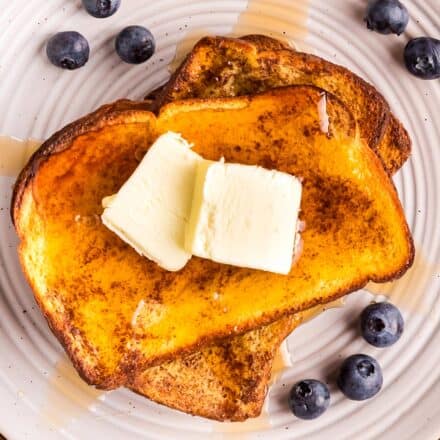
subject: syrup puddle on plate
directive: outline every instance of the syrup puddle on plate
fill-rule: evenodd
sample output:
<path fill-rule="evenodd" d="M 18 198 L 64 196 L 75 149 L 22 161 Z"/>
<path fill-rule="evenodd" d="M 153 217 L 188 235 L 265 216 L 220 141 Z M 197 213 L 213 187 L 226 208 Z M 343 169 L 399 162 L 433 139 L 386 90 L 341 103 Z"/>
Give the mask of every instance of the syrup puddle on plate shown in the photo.
<path fill-rule="evenodd" d="M 286 338 L 281 344 L 277 351 L 273 361 L 271 378 L 269 384 L 271 385 L 277 382 L 285 371 L 293 366 L 292 356 L 289 351 Z M 302 312 L 303 318 L 301 325 L 315 318 L 328 309 L 341 308 L 345 306 L 346 298 L 342 297 L 329 303 L 311 308 Z"/>
<path fill-rule="evenodd" d="M 267 395 L 266 399 L 259 417 L 248 419 L 242 422 L 212 422 L 212 433 L 224 433 L 226 438 L 228 438 L 227 434 L 240 434 L 239 439 L 244 440 L 248 438 L 248 434 L 251 434 L 257 432 L 269 430 L 272 426 L 269 415 L 268 406 L 269 400 Z"/>
<path fill-rule="evenodd" d="M 329 309 L 340 308 L 344 307 L 346 303 L 346 298 L 345 296 L 333 301 L 328 303 L 313 307 L 307 310 L 301 312 L 303 319 L 301 325 L 312 320 L 317 317 L 322 313 Z"/>
<path fill-rule="evenodd" d="M 18 175 L 25 165 L 31 156 L 41 144 L 41 142 L 33 139 L 22 140 L 14 137 L 0 135 L 0 176 L 5 177 L 14 177 Z"/>
<path fill-rule="evenodd" d="M 263 0 L 249 0 L 246 8 L 239 16 L 237 22 L 233 28 L 232 35 L 236 37 L 256 33 L 256 29 L 270 29 L 268 35 L 286 43 L 294 48 L 299 49 L 303 47 L 304 41 L 308 34 L 308 23 L 310 0 L 302 0 L 292 1 L 289 6 L 279 13 L 270 11 L 276 8 L 282 9 L 282 6 L 275 6 Z M 285 17 L 284 21 L 272 17 Z"/>
<path fill-rule="evenodd" d="M 403 310 L 410 313 L 418 313 L 428 317 L 437 318 L 433 315 L 440 313 L 438 307 L 431 308 L 428 303 L 422 301 L 422 296 L 429 285 L 435 278 L 440 276 L 440 262 L 431 262 L 423 253 L 422 246 L 415 245 L 416 255 L 413 265 L 402 278 L 396 281 L 380 284 L 370 282 L 363 290 L 375 296 L 378 301 L 391 299 L 395 304 Z"/>
<path fill-rule="evenodd" d="M 212 34 L 211 32 L 203 28 L 197 28 L 199 29 L 189 30 L 182 39 L 176 46 L 176 51 L 173 59 L 169 65 L 168 68 L 169 73 L 174 73 L 184 60 L 186 56 L 190 53 L 194 46 L 198 41 L 204 37 Z"/>
<path fill-rule="evenodd" d="M 274 6 L 266 5 L 264 0 L 249 0 L 246 8 L 239 15 L 236 23 L 233 27 L 231 33 L 225 36 L 236 37 L 258 33 L 255 29 L 271 29 L 271 31 L 266 33 L 267 35 L 280 40 L 293 48 L 298 50 L 306 48 L 305 39 L 308 34 L 308 30 L 307 23 L 309 15 L 309 6 L 310 0 L 301 0 L 293 2 L 291 7 L 285 13 L 286 19 L 280 29 L 280 21 L 275 19 L 270 18 L 270 14 L 265 13 Z M 175 55 L 168 67 L 169 73 L 174 73 L 194 46 L 201 38 L 213 33 L 207 29 L 200 28 L 188 31 L 177 45 Z"/>
<path fill-rule="evenodd" d="M 277 382 L 286 370 L 293 366 L 291 355 L 288 350 L 287 341 L 288 340 L 284 340 L 278 349 L 274 358 L 272 366 L 272 371 L 270 380 L 268 385 L 271 385 Z"/>
<path fill-rule="evenodd" d="M 62 357 L 55 365 L 55 369 L 48 379 L 48 389 L 41 408 L 41 417 L 46 423 L 55 428 L 62 428 L 69 424 L 72 420 L 76 419 L 88 413 L 93 406 L 99 399 L 105 392 L 97 390 L 91 386 L 87 385 L 80 377 L 70 362 L 66 357 Z"/>

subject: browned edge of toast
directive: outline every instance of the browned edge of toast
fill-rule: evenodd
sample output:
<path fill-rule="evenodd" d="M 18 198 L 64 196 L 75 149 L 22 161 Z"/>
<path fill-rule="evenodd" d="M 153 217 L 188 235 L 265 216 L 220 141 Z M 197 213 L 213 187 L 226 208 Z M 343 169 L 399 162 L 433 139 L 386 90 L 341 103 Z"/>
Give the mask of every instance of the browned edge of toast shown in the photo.
<path fill-rule="evenodd" d="M 55 133 L 40 146 L 32 155 L 18 176 L 13 189 L 10 212 L 12 221 L 15 227 L 15 215 L 21 204 L 21 200 L 24 190 L 31 182 L 42 163 L 52 155 L 64 151 L 66 148 L 65 142 L 74 135 L 77 136 L 90 131 L 96 130 L 117 119 L 121 113 L 128 114 L 138 111 L 150 111 L 151 102 L 147 101 L 131 101 L 124 98 L 113 103 L 102 106 L 93 112 L 65 126 Z"/>
<path fill-rule="evenodd" d="M 280 55 L 295 52 L 295 57 L 302 57 L 305 67 L 309 64 L 319 66 L 320 72 L 326 72 L 330 75 L 335 71 L 351 80 L 367 99 L 368 108 L 365 112 L 363 119 L 358 121 L 361 126 L 374 128 L 368 129 L 369 134 L 367 141 L 370 147 L 377 152 L 383 163 L 385 170 L 392 175 L 403 165 L 410 155 L 411 151 L 411 140 L 406 130 L 397 118 L 392 114 L 386 101 L 376 88 L 346 68 L 310 54 L 296 52 L 281 41 L 262 35 L 250 35 L 239 38 L 217 37 L 205 37 L 198 42 L 167 83 L 163 85 L 146 97 L 154 99 L 153 111 L 158 112 L 161 107 L 175 99 L 174 94 L 185 89 L 191 82 L 191 73 L 190 68 L 193 64 L 195 55 L 199 47 L 210 47 L 214 50 L 221 52 L 223 45 L 227 46 L 228 42 L 232 41 L 236 44 L 242 44 L 245 51 L 251 44 L 256 53 L 267 51 L 272 51 L 274 55 L 270 57 L 268 61 L 272 62 L 271 57 L 276 60 L 276 50 Z M 194 98 L 200 97 L 197 90 L 191 90 L 179 95 L 179 99 Z M 329 91 L 335 94 L 335 89 Z"/>

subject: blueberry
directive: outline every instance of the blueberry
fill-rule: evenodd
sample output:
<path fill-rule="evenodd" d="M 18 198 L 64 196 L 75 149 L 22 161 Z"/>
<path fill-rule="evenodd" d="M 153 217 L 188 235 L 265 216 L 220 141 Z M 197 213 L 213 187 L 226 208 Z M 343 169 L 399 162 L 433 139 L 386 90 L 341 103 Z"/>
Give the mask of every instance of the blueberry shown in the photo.
<path fill-rule="evenodd" d="M 401 336 L 403 332 L 404 326 L 403 318 L 399 310 L 393 305 L 384 301 L 383 303 L 375 303 L 370 305 L 364 309 L 361 315 L 361 331 L 363 336 L 367 342 L 377 347 L 387 347 L 393 345 Z"/>
<path fill-rule="evenodd" d="M 105 18 L 110 16 L 114 14 L 118 10 L 120 6 L 121 0 L 82 0 L 82 4 L 89 14 L 97 18 Z"/>
<path fill-rule="evenodd" d="M 123 29 L 116 38 L 115 47 L 118 54 L 123 61 L 133 64 L 139 64 L 146 61 L 154 54 L 155 48 L 155 41 L 153 36 L 149 30 L 141 26 L 130 26 Z"/>
<path fill-rule="evenodd" d="M 409 21 L 409 13 L 405 6 L 398 0 L 370 0 L 368 6 L 364 21 L 366 21 L 368 29 L 377 31 L 382 34 L 389 34 L 394 33 L 398 35 L 405 31 L 406 28 Z"/>
<path fill-rule="evenodd" d="M 88 60 L 90 51 L 88 42 L 79 32 L 72 31 L 58 33 L 51 37 L 47 43 L 46 52 L 49 59 L 53 64 L 64 69 L 73 70 L 83 66 Z"/>
<path fill-rule="evenodd" d="M 341 367 L 338 379 L 338 385 L 343 394 L 350 399 L 361 401 L 372 397 L 378 393 L 382 386 L 383 382 L 383 378 L 381 368 L 377 361 L 373 358 L 367 355 L 361 354 L 357 354 L 349 357 L 344 361 Z"/>
<path fill-rule="evenodd" d="M 295 416 L 302 419 L 309 420 L 317 418 L 325 412 L 329 406 L 330 402 L 330 394 L 326 385 L 319 381 L 312 379 L 297 382 L 292 388 L 290 392 L 288 402 L 291 409 Z"/>
<path fill-rule="evenodd" d="M 426 79 L 427 80 L 440 78 L 440 40 L 426 37 L 421 37 L 410 40 L 406 46 L 404 52 L 404 58 L 407 69 L 414 75 L 422 79 Z"/>

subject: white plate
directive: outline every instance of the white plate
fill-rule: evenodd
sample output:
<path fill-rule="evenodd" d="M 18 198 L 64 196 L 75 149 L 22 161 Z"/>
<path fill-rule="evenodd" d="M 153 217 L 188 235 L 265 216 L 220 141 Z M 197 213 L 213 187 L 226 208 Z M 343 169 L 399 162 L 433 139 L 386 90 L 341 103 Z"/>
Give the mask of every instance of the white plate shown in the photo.
<path fill-rule="evenodd" d="M 400 37 L 379 35 L 366 30 L 361 18 L 366 2 L 362 0 L 303 1 L 295 0 L 223 0 L 164 0 L 158 1 L 122 0 L 122 7 L 115 16 L 105 20 L 97 20 L 87 15 L 75 0 L 2 0 L 0 20 L 0 133 L 21 137 L 43 139 L 68 122 L 116 98 L 127 97 L 137 99 L 169 77 L 167 67 L 174 56 L 177 42 L 191 42 L 199 35 L 257 32 L 294 38 L 317 54 L 348 67 L 376 85 L 408 128 L 414 142 L 414 154 L 395 179 L 417 247 L 415 266 L 399 282 L 371 290 L 388 293 L 405 315 L 406 330 L 401 340 L 392 348 L 379 350 L 365 344 L 355 330 L 358 313 L 373 297 L 365 291 L 353 294 L 343 309 L 332 310 L 300 328 L 287 341 L 294 363 L 270 390 L 267 418 L 241 424 L 219 424 L 170 410 L 124 390 L 98 394 L 79 380 L 44 321 L 22 276 L 16 254 L 17 240 L 9 218 L 9 204 L 13 179 L 0 177 L 0 394 L 1 398 L 0 431 L 10 439 L 95 438 L 129 439 L 140 438 L 247 438 L 428 439 L 440 438 L 440 119 L 439 113 L 440 82 L 419 80 L 406 73 L 401 58 L 407 38 L 423 35 L 439 37 L 440 7 L 438 0 L 406 1 L 412 18 L 407 32 Z M 377 357 L 384 369 L 385 387 L 376 398 L 361 404 L 347 400 L 331 385 L 332 405 L 325 415 L 315 421 L 304 422 L 294 418 L 285 406 L 288 386 L 300 378 L 313 377 L 330 381 L 342 358 L 355 352 L 365 352 Z M 47 63 L 43 45 L 50 34 L 62 30 L 77 30 L 86 35 L 91 44 L 91 61 L 83 68 L 74 72 L 61 71 Z M 113 51 L 113 37 L 123 27 L 130 24 L 143 24 L 150 28 L 157 39 L 157 52 L 153 59 L 139 67 L 121 63 Z"/>

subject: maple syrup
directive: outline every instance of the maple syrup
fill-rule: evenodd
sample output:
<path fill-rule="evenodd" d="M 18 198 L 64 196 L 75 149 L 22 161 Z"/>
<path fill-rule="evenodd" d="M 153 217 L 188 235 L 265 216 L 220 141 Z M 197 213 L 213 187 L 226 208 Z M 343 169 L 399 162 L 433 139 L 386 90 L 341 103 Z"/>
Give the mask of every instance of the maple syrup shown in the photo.
<path fill-rule="evenodd" d="M 282 41 L 297 50 L 303 50 L 307 47 L 305 43 L 305 39 L 308 34 L 307 20 L 308 22 L 310 0 L 292 0 L 291 7 L 276 14 L 267 13 L 269 8 L 282 8 L 279 6 L 269 5 L 263 0 L 249 0 L 246 8 L 239 15 L 237 21 L 233 27 L 231 33 L 226 36 L 237 37 L 249 34 L 262 33 Z M 199 29 L 189 30 L 182 39 L 176 46 L 176 50 L 174 58 L 168 67 L 169 72 L 172 73 L 180 66 L 186 56 L 198 41 L 205 36 L 213 34 L 205 28 L 197 28 Z M 271 18 L 272 14 L 281 17 L 286 17 L 281 27 L 279 19 Z M 266 33 L 260 29 L 272 29 Z"/>
<path fill-rule="evenodd" d="M 72 421 L 81 417 L 89 412 L 91 407 L 96 404 L 99 398 L 105 392 L 97 390 L 93 387 L 88 385 L 81 379 L 69 360 L 64 356 L 55 364 L 55 369 L 49 378 L 47 392 L 41 408 L 41 416 L 46 423 L 56 428 L 62 428 L 68 425 Z"/>
<path fill-rule="evenodd" d="M 14 137 L 6 136 L 0 136 L 0 176 L 14 177 L 18 175 L 29 159 L 42 142 L 32 139 L 22 140 Z"/>
<path fill-rule="evenodd" d="M 236 37 L 256 33 L 256 29 L 271 29 L 267 32 L 259 31 L 286 43 L 294 48 L 300 49 L 308 34 L 308 20 L 309 14 L 310 0 L 292 0 L 290 6 L 286 8 L 268 3 L 264 0 L 249 0 L 246 8 L 240 15 L 232 31 L 232 36 Z M 283 16 L 283 20 L 279 19 Z"/>

